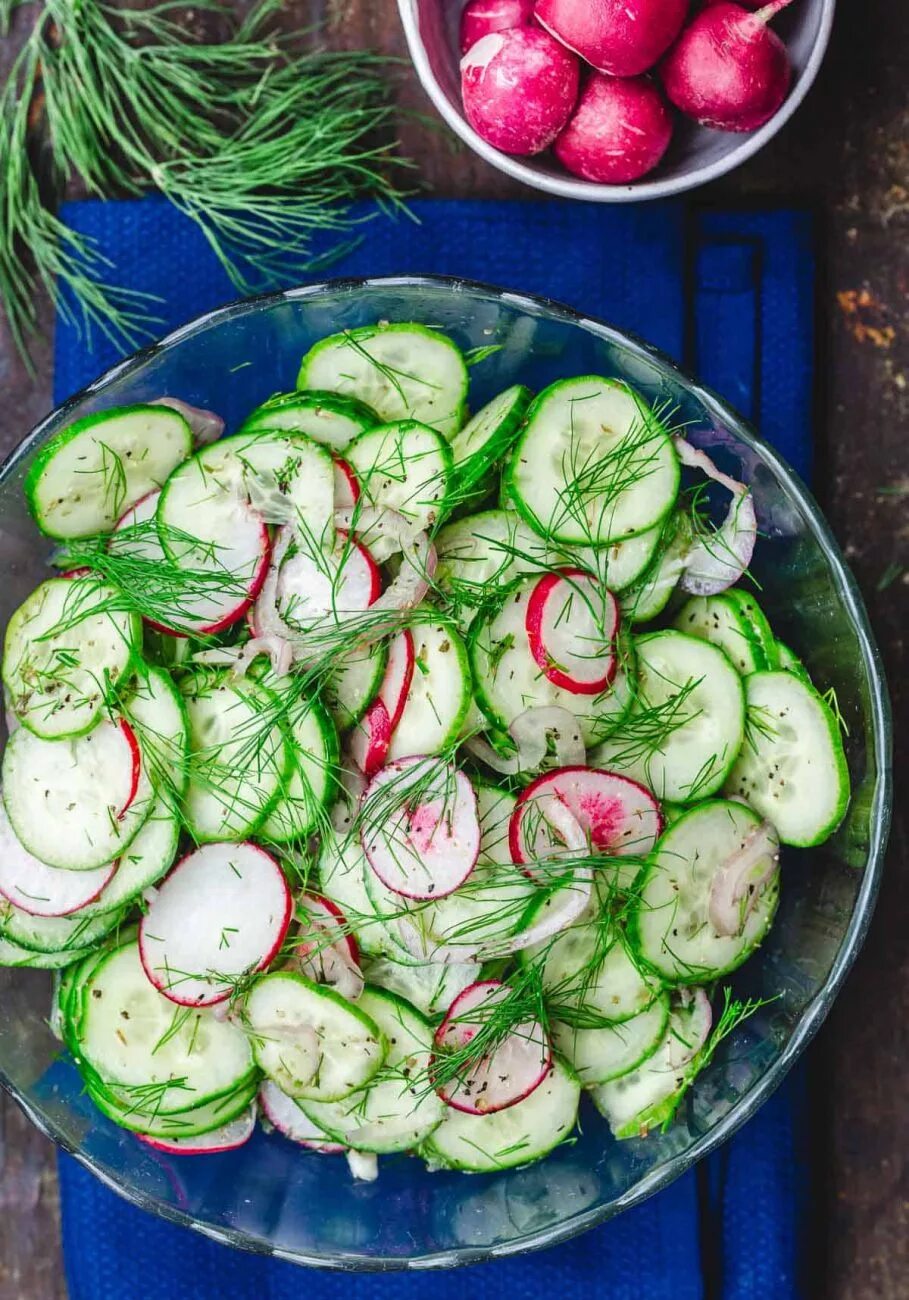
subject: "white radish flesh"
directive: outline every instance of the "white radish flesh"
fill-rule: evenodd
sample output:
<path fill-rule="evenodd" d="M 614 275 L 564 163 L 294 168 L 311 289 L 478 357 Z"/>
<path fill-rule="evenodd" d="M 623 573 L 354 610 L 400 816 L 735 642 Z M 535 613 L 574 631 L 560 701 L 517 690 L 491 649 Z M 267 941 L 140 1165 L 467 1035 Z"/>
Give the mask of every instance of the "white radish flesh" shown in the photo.
<path fill-rule="evenodd" d="M 34 916 L 57 917 L 75 913 L 96 899 L 115 874 L 117 863 L 111 862 L 94 870 L 84 871 L 64 870 L 48 866 L 32 855 L 19 841 L 10 823 L 4 807 L 0 802 L 0 893 L 20 909 Z"/>
<path fill-rule="evenodd" d="M 281 947 L 292 915 L 292 898 L 281 868 L 267 852 L 252 843 L 215 843 L 203 846 L 183 859 L 165 880 L 140 925 L 140 952 L 148 978 L 170 1001 L 189 1006 L 209 1005 L 225 1000 L 244 976 L 267 967 Z"/>
<path fill-rule="evenodd" d="M 256 1128 L 257 1108 L 253 1103 L 242 1115 L 211 1131 L 194 1137 L 157 1138 L 142 1134 L 135 1135 L 144 1143 L 157 1150 L 173 1155 L 194 1155 L 217 1154 L 235 1150 L 244 1145 L 251 1137 Z"/>
<path fill-rule="evenodd" d="M 647 856 L 662 830 L 662 818 L 658 803 L 650 791 L 633 780 L 595 768 L 569 767 L 548 773 L 531 783 L 520 796 L 510 823 L 510 845 L 515 863 L 528 864 L 550 855 L 558 847 L 559 827 L 553 827 L 553 807 L 559 803 L 571 813 L 582 829 L 586 846 L 590 852 L 615 856 L 628 855 Z"/>
<path fill-rule="evenodd" d="M 333 456 L 334 468 L 334 501 L 335 509 L 352 509 L 360 498 L 360 487 L 356 476 L 347 461 L 339 456 Z"/>
<path fill-rule="evenodd" d="M 372 777 L 383 767 L 387 758 L 392 735 L 391 723 L 387 709 L 382 700 L 377 700 L 368 707 L 363 717 L 352 731 L 349 741 L 350 754 L 358 769 L 367 777 Z"/>
<path fill-rule="evenodd" d="M 405 629 L 390 641 L 386 669 L 379 691 L 379 700 L 383 703 L 388 714 L 390 728 L 393 733 L 401 718 L 410 688 L 415 666 L 415 652 L 413 635 L 409 630 Z"/>
<path fill-rule="evenodd" d="M 305 632 L 326 620 L 340 619 L 368 608 L 378 597 L 381 587 L 379 571 L 371 555 L 360 543 L 347 540 L 344 534 L 339 534 L 338 544 L 332 554 L 303 547 L 298 539 L 296 552 L 284 560 L 277 581 L 277 609 L 282 620 L 295 631 Z"/>
<path fill-rule="evenodd" d="M 428 899 L 444 897 L 462 885 L 475 866 L 479 853 L 481 836 L 476 796 L 467 777 L 449 764 L 418 756 L 396 760 L 378 773 L 368 787 L 360 809 L 360 830 L 363 847 L 371 868 L 387 888 L 407 898 Z"/>
<path fill-rule="evenodd" d="M 566 569 L 544 575 L 532 590 L 526 609 L 525 626 L 532 655 L 549 680 L 574 694 L 596 695 L 606 691 L 615 674 L 618 663 L 613 644 L 619 623 L 619 608 L 614 596 L 591 575 L 579 569 Z"/>
<path fill-rule="evenodd" d="M 342 1154 L 346 1148 L 332 1141 L 308 1118 L 300 1107 L 271 1080 L 265 1080 L 260 1088 L 259 1103 L 263 1114 L 276 1130 L 286 1137 L 310 1150 L 323 1154 Z"/>

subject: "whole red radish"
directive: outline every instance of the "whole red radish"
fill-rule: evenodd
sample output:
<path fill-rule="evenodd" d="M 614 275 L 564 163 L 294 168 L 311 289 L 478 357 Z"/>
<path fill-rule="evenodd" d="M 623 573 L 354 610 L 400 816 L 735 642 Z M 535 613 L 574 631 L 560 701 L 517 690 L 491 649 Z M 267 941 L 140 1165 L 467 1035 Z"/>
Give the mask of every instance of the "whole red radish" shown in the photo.
<path fill-rule="evenodd" d="M 587 180 L 607 184 L 624 184 L 638 179 L 656 167 L 668 148 L 673 132 L 673 117 L 656 85 L 649 77 L 619 78 L 593 73 L 587 83 L 569 122 L 554 144 L 554 153 L 569 171 Z"/>
<path fill-rule="evenodd" d="M 601 72 L 622 77 L 639 75 L 654 66 L 679 34 L 690 8 L 690 0 L 538 0 L 535 13 L 536 20 L 559 40 Z"/>
<path fill-rule="evenodd" d="M 460 50 L 463 55 L 482 37 L 492 33 L 529 25 L 533 17 L 534 0 L 470 0 L 462 12 L 460 26 Z"/>
<path fill-rule="evenodd" d="M 663 63 L 662 76 L 668 98 L 683 112 L 707 127 L 736 132 L 751 132 L 772 118 L 785 100 L 791 81 L 791 63 L 784 43 L 766 24 L 792 0 L 774 0 L 753 14 L 728 0 L 720 0 L 702 11 L 686 29 Z"/>
<path fill-rule="evenodd" d="M 506 153 L 532 156 L 548 147 L 566 124 L 576 99 L 579 81 L 578 60 L 549 34 L 537 28 L 525 27 L 490 34 L 481 38 L 461 60 L 463 106 L 468 122 L 484 140 Z"/>

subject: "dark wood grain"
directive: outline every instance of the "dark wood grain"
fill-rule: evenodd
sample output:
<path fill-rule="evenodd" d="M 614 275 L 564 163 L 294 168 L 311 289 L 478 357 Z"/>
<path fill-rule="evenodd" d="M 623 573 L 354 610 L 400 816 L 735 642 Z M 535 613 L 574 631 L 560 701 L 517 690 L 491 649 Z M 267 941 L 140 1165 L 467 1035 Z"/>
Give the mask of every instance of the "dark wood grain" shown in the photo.
<path fill-rule="evenodd" d="M 843 0 L 829 57 L 815 90 L 789 126 L 757 159 L 698 198 L 807 199 L 822 211 L 826 241 L 825 278 L 820 294 L 825 362 L 822 373 L 818 494 L 857 573 L 884 655 L 893 690 L 898 762 L 907 758 L 906 649 L 909 542 L 909 121 L 909 6 L 894 0 Z M 898 805 L 888 874 L 869 941 L 814 1050 L 822 1154 L 827 1166 L 826 1201 L 819 1206 L 813 1267 L 817 1294 L 827 1300 L 904 1300 L 909 1294 L 909 949 L 909 904 L 905 879 L 908 827 L 905 797 Z M 65 1294 L 60 1264 L 52 1150 L 8 1100 L 0 1101 L 0 1300 L 55 1300 Z M 445 130 L 404 119 L 401 139 L 431 193 L 503 197 L 527 193 L 464 150 L 454 149 Z M 35 352 L 37 379 L 27 374 L 0 328 L 0 455 L 11 447 L 49 406 L 49 349 L 45 342 Z M 320 7 L 334 43 L 405 54 L 394 0 L 326 0 Z M 434 115 L 413 77 L 404 73 L 400 91 L 401 106 Z M 312 21 L 313 4 L 288 3 L 281 19 L 287 27 Z M 0 49 L 0 72 L 17 45 L 16 31 Z"/>

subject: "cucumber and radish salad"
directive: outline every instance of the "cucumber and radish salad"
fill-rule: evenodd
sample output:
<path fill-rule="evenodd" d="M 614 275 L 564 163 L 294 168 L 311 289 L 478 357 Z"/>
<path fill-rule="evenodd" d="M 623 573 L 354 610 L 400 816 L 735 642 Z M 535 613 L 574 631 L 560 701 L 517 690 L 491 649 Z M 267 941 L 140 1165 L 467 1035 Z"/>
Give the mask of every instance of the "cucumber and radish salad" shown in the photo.
<path fill-rule="evenodd" d="M 725 980 L 758 948 L 774 921 L 789 846 L 812 847 L 836 832 L 851 795 L 835 699 L 819 693 L 794 650 L 777 640 L 747 574 L 759 533 L 752 495 L 623 380 L 593 374 L 559 380 L 536 394 L 517 384 L 470 410 L 470 370 L 493 348 L 465 354 L 441 331 L 400 321 L 345 331 L 318 342 L 302 359 L 295 391 L 272 396 L 235 428 L 175 397 L 98 413 L 74 423 L 38 453 L 23 486 L 35 525 L 56 543 L 52 572 L 8 620 L 1 663 L 7 722 L 0 809 L 0 964 L 56 970 L 52 1021 L 103 1115 L 168 1154 L 216 1154 L 242 1145 L 260 1122 L 315 1157 L 346 1153 L 354 1177 L 376 1177 L 378 1157 L 411 1152 L 433 1167 L 488 1173 L 531 1163 L 572 1137 L 586 1093 L 619 1138 L 641 1137 L 668 1124 L 719 1040 L 760 1004 L 738 1001 Z"/>

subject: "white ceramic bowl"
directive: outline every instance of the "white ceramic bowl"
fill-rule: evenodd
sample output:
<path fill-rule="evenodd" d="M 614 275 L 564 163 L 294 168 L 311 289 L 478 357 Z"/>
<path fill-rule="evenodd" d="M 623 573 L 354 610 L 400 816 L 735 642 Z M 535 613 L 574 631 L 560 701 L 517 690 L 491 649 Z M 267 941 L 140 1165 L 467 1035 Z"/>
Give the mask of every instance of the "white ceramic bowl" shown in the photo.
<path fill-rule="evenodd" d="M 648 177 L 628 185 L 602 185 L 573 177 L 547 153 L 528 159 L 506 155 L 485 142 L 466 121 L 461 105 L 459 64 L 458 29 L 463 0 L 397 0 L 412 60 L 422 85 L 449 126 L 476 153 L 503 173 L 552 195 L 598 202 L 632 202 L 676 195 L 702 185 L 732 170 L 761 149 L 792 116 L 816 78 L 831 32 L 836 0 L 799 0 L 779 16 L 774 27 L 787 44 L 795 73 L 790 93 L 777 115 L 758 131 L 744 135 L 706 129 L 680 119 L 671 148 L 659 168 Z"/>

